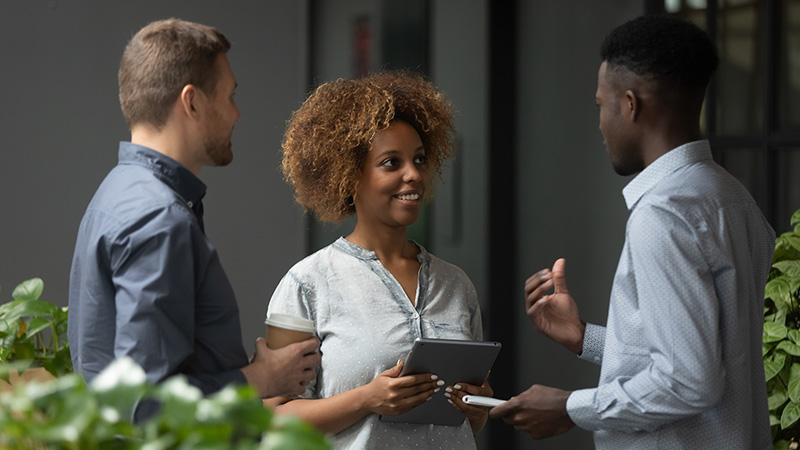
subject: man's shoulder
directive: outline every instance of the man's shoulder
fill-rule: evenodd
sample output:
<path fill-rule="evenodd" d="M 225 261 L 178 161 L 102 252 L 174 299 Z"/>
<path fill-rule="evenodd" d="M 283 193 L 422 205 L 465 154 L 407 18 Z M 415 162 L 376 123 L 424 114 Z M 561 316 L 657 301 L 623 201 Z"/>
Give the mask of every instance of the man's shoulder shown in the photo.
<path fill-rule="evenodd" d="M 114 218 L 119 221 L 127 221 L 133 218 L 149 214 L 155 210 L 164 209 L 176 204 L 182 204 L 183 202 L 179 195 L 150 171 L 145 168 L 133 165 L 119 165 L 108 174 L 95 193 L 86 212 L 100 213 Z"/>
<path fill-rule="evenodd" d="M 98 188 L 89 204 L 81 221 L 79 240 L 84 239 L 94 240 L 104 236 L 112 241 L 126 237 L 131 233 L 149 228 L 185 230 L 193 226 L 194 220 L 192 211 L 183 199 L 173 190 L 145 168 L 132 165 L 119 165 L 109 173 Z"/>

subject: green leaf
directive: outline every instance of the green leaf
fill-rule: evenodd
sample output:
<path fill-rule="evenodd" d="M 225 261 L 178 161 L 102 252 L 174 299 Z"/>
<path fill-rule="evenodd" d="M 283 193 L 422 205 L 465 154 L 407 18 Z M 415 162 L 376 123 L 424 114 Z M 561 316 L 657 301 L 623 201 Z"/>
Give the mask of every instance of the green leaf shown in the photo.
<path fill-rule="evenodd" d="M 786 275 L 781 275 L 767 282 L 765 289 L 765 298 L 772 299 L 779 308 L 781 305 L 788 306 L 791 302 L 791 284 L 789 279 Z"/>
<path fill-rule="evenodd" d="M 777 269 L 784 274 L 786 274 L 795 277 L 800 276 L 800 260 L 791 260 L 787 261 L 780 261 L 773 264 L 773 267 Z"/>
<path fill-rule="evenodd" d="M 800 344 L 800 330 L 796 329 L 792 329 L 788 331 L 787 336 L 792 342 Z"/>
<path fill-rule="evenodd" d="M 787 340 L 784 340 L 779 343 L 776 348 L 785 352 L 788 354 L 795 356 L 800 356 L 800 345 L 794 343 Z"/>
<path fill-rule="evenodd" d="M 320 433 L 309 424 L 291 416 L 283 415 L 275 416 L 274 426 L 271 431 L 267 432 L 259 448 L 262 450 L 293 450 L 297 449 L 312 450 L 325 450 L 330 448 L 330 444 L 325 436 Z"/>
<path fill-rule="evenodd" d="M 34 359 L 35 355 L 35 350 L 33 342 L 16 342 L 13 346 L 11 354 L 8 359 L 10 360 Z"/>
<path fill-rule="evenodd" d="M 783 239 L 793 248 L 798 251 L 800 251 L 800 234 L 792 232 L 787 232 L 789 233 L 785 233 L 780 237 Z"/>
<path fill-rule="evenodd" d="M 778 416 L 774 414 L 770 414 L 770 426 L 774 426 L 780 424 L 780 420 Z"/>
<path fill-rule="evenodd" d="M 792 364 L 790 376 L 787 388 L 787 392 L 791 400 L 796 403 L 800 403 L 800 362 Z"/>
<path fill-rule="evenodd" d="M 766 359 L 764 363 L 765 369 L 765 373 L 766 381 L 768 381 L 777 375 L 784 368 L 786 360 L 786 354 L 782 352 L 776 352 L 770 357 Z"/>
<path fill-rule="evenodd" d="M 33 278 L 22 283 L 15 288 L 11 296 L 16 300 L 38 300 L 42 293 L 44 288 L 42 278 Z"/>
<path fill-rule="evenodd" d="M 790 450 L 790 442 L 785 440 L 780 440 L 773 443 L 773 450 Z M 770 421 L 772 426 L 772 416 L 770 416 Z M 779 424 L 779 421 L 775 422 Z"/>
<path fill-rule="evenodd" d="M 786 326 L 780 323 L 772 322 L 765 322 L 763 328 L 763 342 L 773 342 L 782 340 L 788 336 L 788 330 Z"/>
<path fill-rule="evenodd" d="M 40 317 L 34 317 L 28 324 L 28 328 L 25 334 L 27 338 L 31 338 L 42 331 L 50 328 L 50 321 L 44 318 Z M 796 331 L 795 329 L 791 331 Z"/>
<path fill-rule="evenodd" d="M 770 411 L 774 411 L 784 405 L 789 398 L 788 393 L 784 384 L 780 382 L 774 382 L 769 384 L 768 391 L 768 405 Z"/>
<path fill-rule="evenodd" d="M 794 402 L 792 401 L 785 407 L 782 413 L 780 425 L 782 429 L 786 429 L 790 427 L 796 423 L 800 417 L 800 403 Z"/>
<path fill-rule="evenodd" d="M 763 357 L 772 350 L 775 346 L 773 343 L 762 343 L 762 357 Z"/>
<path fill-rule="evenodd" d="M 800 223 L 800 209 L 796 210 L 791 217 L 790 222 L 792 225 Z"/>

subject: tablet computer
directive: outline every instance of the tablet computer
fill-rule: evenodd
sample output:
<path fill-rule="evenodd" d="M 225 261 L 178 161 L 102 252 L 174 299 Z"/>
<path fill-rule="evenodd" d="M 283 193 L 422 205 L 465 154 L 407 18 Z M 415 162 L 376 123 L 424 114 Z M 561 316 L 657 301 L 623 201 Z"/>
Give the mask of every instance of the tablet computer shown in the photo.
<path fill-rule="evenodd" d="M 486 378 L 501 347 L 500 342 L 492 342 L 420 338 L 416 340 L 405 361 L 401 376 L 422 373 L 434 373 L 449 386 L 462 382 L 480 386 Z M 465 416 L 448 403 L 443 388 L 428 401 L 403 414 L 395 416 L 380 416 L 380 420 L 386 422 L 418 423 L 457 426 L 463 423 Z"/>

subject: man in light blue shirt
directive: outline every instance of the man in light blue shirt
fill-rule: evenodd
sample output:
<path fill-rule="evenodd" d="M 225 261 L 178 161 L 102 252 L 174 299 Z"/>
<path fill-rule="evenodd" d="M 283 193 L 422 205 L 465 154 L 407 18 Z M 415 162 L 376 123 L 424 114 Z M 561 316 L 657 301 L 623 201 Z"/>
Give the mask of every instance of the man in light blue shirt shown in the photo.
<path fill-rule="evenodd" d="M 597 449 L 662 449 L 717 448 L 750 450 L 772 448 L 761 346 L 764 289 L 774 250 L 774 233 L 745 188 L 713 161 L 708 142 L 701 140 L 699 120 L 706 85 L 718 62 L 712 42 L 702 30 L 687 22 L 667 16 L 643 16 L 613 30 L 603 43 L 596 98 L 600 111 L 600 127 L 615 170 L 622 175 L 638 174 L 622 191 L 630 212 L 624 245 L 613 284 L 607 328 L 581 322 L 576 304 L 566 288 L 564 259 L 530 277 L 525 285 L 527 313 L 539 331 L 587 360 L 602 365 L 599 387 L 571 392 L 537 385 L 492 410 L 491 417 L 500 417 L 537 439 L 562 433 L 576 425 L 593 432 Z"/>
<path fill-rule="evenodd" d="M 172 375 L 182 375 L 208 395 L 230 383 L 249 383 L 262 397 L 303 393 L 319 364 L 318 341 L 314 338 L 276 350 L 267 349 L 263 339 L 257 340 L 255 357 L 249 361 L 242 343 L 237 302 L 214 246 L 205 235 L 202 200 L 207 186 L 197 177 L 203 166 L 224 166 L 232 161 L 231 138 L 234 126 L 241 116 L 233 98 L 237 84 L 226 55 L 231 43 L 216 29 L 204 25 L 173 19 L 153 22 L 138 32 L 126 47 L 119 70 L 120 100 L 123 113 L 131 131 L 131 141 L 119 144 L 119 162 L 102 183 L 88 207 L 79 229 L 70 278 L 68 335 L 75 369 L 90 381 L 113 360 L 127 355 L 142 367 L 150 382 L 159 382 Z"/>

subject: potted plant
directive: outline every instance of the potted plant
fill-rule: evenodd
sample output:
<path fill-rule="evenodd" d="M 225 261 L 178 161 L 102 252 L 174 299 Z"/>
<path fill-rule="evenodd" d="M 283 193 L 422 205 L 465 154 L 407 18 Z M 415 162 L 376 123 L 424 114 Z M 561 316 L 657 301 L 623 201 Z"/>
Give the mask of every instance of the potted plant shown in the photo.
<path fill-rule="evenodd" d="M 329 440 L 310 425 L 293 417 L 274 415 L 272 409 L 264 408 L 250 386 L 229 386 L 209 397 L 204 397 L 199 389 L 189 385 L 184 376 L 176 376 L 156 385 L 147 382 L 144 371 L 126 356 L 114 362 L 89 385 L 77 374 L 69 374 L 47 383 L 24 383 L 13 391 L 0 394 L 0 449 L 49 448 L 54 449 L 195 449 L 326 450 L 330 448 Z M 161 407 L 155 415 L 141 423 L 133 424 L 130 419 L 134 405 L 143 398 L 157 400 Z"/>
<path fill-rule="evenodd" d="M 67 308 L 58 306 L 40 298 L 44 288 L 44 282 L 39 278 L 33 278 L 22 283 L 15 288 L 12 293 L 13 300 L 0 306 L 0 378 L 8 382 L 16 376 L 17 372 L 21 373 L 32 367 L 25 378 L 48 379 L 73 372 L 69 348 L 66 335 L 67 329 Z M 41 376 L 49 372 L 52 376 Z"/>
<path fill-rule="evenodd" d="M 765 290 L 765 317 L 762 348 L 763 354 L 774 450 L 796 449 L 800 440 L 800 248 L 800 209 L 792 215 L 790 223 L 794 230 L 782 234 L 776 238 L 774 258 L 772 267 Z"/>

